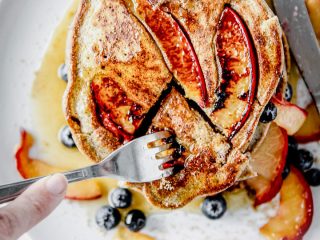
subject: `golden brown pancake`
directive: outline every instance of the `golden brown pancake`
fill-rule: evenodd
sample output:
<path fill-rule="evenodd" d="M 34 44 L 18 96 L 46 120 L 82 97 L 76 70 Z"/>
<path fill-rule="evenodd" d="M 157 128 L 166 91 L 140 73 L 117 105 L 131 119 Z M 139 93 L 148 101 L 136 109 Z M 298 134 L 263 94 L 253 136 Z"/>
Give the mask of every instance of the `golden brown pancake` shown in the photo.
<path fill-rule="evenodd" d="M 168 0 L 159 1 L 136 0 L 132 2 L 120 0 L 82 0 L 70 32 L 68 43 L 67 62 L 69 69 L 69 81 L 64 100 L 65 115 L 73 133 L 74 138 L 79 150 L 97 163 L 120 146 L 143 133 L 148 127 L 149 131 L 169 129 L 175 134 L 177 142 L 183 147 L 184 151 L 177 161 L 185 167 L 175 175 L 150 183 L 131 185 L 143 191 L 150 202 L 162 208 L 175 208 L 182 207 L 197 196 L 216 194 L 231 186 L 238 181 L 253 174 L 249 165 L 250 155 L 247 149 L 258 124 L 260 116 L 265 106 L 275 92 L 281 77 L 286 75 L 281 29 L 277 19 L 262 0 L 221 0 L 217 1 L 201 0 Z M 241 128 L 231 136 L 230 125 L 223 124 L 228 118 L 236 120 L 232 109 L 236 109 L 239 101 L 230 101 L 225 104 L 223 114 L 217 115 L 213 113 L 217 98 L 217 89 L 221 84 L 222 73 L 217 58 L 216 46 L 219 21 L 226 6 L 237 12 L 247 28 L 256 53 L 258 74 L 255 94 L 248 115 Z M 176 71 L 172 61 L 178 61 L 167 55 L 164 47 L 145 21 L 144 10 L 146 6 L 163 12 L 161 16 L 170 16 L 184 29 L 177 36 L 185 37 L 184 43 L 190 42 L 193 56 L 200 63 L 191 70 L 187 68 L 185 73 Z M 200 103 L 198 93 L 204 89 L 199 87 L 195 81 L 188 84 L 187 74 L 194 75 L 194 71 L 202 72 L 208 99 Z M 152 122 L 150 127 L 147 119 L 152 117 Z"/>

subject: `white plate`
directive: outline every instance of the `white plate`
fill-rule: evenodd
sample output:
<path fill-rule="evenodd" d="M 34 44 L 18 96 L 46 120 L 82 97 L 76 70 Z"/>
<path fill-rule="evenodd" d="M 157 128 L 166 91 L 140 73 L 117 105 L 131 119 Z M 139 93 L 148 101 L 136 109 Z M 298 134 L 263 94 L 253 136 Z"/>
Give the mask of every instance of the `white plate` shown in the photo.
<path fill-rule="evenodd" d="M 68 7 L 72 0 L 0 0 L 0 127 L 0 135 L 1 139 L 0 150 L 0 184 L 20 179 L 15 167 L 15 162 L 13 158 L 13 150 L 19 139 L 19 127 L 32 128 L 30 118 L 29 99 L 31 87 L 35 72 L 39 66 L 43 54 L 50 39 L 50 35 Z M 259 234 L 258 229 L 266 220 L 270 211 L 262 210 L 255 212 L 251 209 L 244 209 L 236 211 L 228 211 L 222 219 L 217 221 L 210 221 L 200 215 L 177 211 L 165 214 L 154 215 L 149 218 L 147 226 L 144 231 L 159 239 L 245 239 L 263 239 Z M 107 233 L 98 229 L 95 225 L 93 218 L 95 210 L 100 205 L 95 202 L 80 203 L 64 201 L 52 215 L 33 229 L 30 234 L 33 240 L 77 239 L 82 240 L 92 239 L 99 240 L 112 238 L 113 232 Z M 320 189 L 313 189 L 315 204 L 315 214 L 312 226 L 305 239 L 310 240 L 319 239 L 320 233 L 319 223 L 320 215 Z M 263 207 L 268 208 L 268 205 Z"/>

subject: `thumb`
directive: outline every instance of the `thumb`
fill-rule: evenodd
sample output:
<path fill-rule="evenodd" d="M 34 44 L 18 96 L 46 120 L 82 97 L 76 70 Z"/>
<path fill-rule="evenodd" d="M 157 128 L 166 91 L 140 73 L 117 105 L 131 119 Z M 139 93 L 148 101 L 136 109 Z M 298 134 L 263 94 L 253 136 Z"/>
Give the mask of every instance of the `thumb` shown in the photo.
<path fill-rule="evenodd" d="M 63 174 L 55 174 L 55 175 L 42 179 L 30 186 L 26 191 L 10 204 L 0 209 L 0 240 L 12 240 L 16 239 L 26 232 L 39 222 L 50 214 L 62 200 L 65 194 L 67 186 L 67 181 Z"/>

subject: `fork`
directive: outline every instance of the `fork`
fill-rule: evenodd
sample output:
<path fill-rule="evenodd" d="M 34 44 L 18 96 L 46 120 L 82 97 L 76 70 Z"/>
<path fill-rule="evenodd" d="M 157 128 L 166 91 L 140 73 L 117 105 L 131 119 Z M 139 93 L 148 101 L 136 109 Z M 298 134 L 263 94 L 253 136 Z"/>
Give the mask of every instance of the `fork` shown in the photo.
<path fill-rule="evenodd" d="M 99 177 L 108 177 L 126 181 L 139 183 L 144 182 L 149 182 L 170 176 L 173 172 L 173 167 L 165 169 L 163 168 L 163 164 L 174 159 L 169 155 L 173 151 L 168 151 L 172 145 L 166 141 L 172 134 L 167 131 L 162 131 L 137 138 L 126 144 L 113 152 L 99 163 L 91 166 L 63 173 L 66 177 L 69 183 L 75 182 L 87 179 Z M 16 198 L 30 185 L 43 177 L 39 177 L 0 186 L 0 204 L 3 203 L 14 200 Z M 162 154 L 168 152 L 168 154 Z"/>

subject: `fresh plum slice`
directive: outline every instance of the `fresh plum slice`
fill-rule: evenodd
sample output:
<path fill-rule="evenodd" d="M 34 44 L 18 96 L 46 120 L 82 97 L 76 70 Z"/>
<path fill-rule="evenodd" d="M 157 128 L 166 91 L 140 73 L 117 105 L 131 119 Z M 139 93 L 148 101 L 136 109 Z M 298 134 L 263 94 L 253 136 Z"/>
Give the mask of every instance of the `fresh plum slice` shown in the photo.
<path fill-rule="evenodd" d="M 23 130 L 21 132 L 21 143 L 17 149 L 15 154 L 17 169 L 22 177 L 26 179 L 32 178 L 49 175 L 60 172 L 64 172 L 68 170 L 64 169 L 50 165 L 42 161 L 37 160 L 30 158 L 29 153 L 30 150 L 33 145 L 33 138 L 27 131 Z M 69 184 L 66 195 L 66 199 L 81 200 L 91 200 L 96 199 L 102 196 L 102 192 L 100 187 L 98 183 L 94 180 L 87 180 L 83 181 Z"/>
<path fill-rule="evenodd" d="M 29 153 L 29 152 L 33 145 L 33 137 L 27 131 L 23 130 L 21 132 L 21 140 L 20 144 L 17 149 L 15 155 L 17 169 L 22 177 L 25 179 L 38 177 L 47 175 L 59 172 L 63 172 L 63 169 L 53 166 L 52 166 L 41 161 L 30 158 Z"/>
<path fill-rule="evenodd" d="M 320 140 L 320 120 L 319 113 L 318 113 L 316 105 L 312 103 L 305 109 L 308 113 L 307 119 L 306 120 L 302 126 L 294 136 L 297 141 L 301 143 L 305 143 Z"/>
<path fill-rule="evenodd" d="M 94 180 L 90 179 L 86 180 L 69 184 L 65 198 L 67 199 L 74 200 L 82 201 L 85 200 L 94 200 L 101 197 L 102 195 L 102 190 L 98 182 Z"/>
<path fill-rule="evenodd" d="M 290 136 L 294 134 L 300 129 L 307 118 L 308 112 L 294 104 L 288 102 L 282 99 L 283 100 L 273 97 L 271 101 L 274 103 L 277 108 L 277 117 L 275 118 L 275 122 L 281 127 L 285 129 Z"/>
<path fill-rule="evenodd" d="M 153 6 L 147 1 L 143 0 L 137 0 L 137 10 L 139 17 L 144 23 L 156 41 L 164 56 L 169 69 L 174 75 L 179 84 L 183 87 L 187 98 L 194 100 L 200 107 L 206 107 L 208 103 L 208 99 L 206 85 L 201 67 L 197 56 L 187 33 L 177 19 L 169 13 L 165 12 L 161 9 Z"/>
<path fill-rule="evenodd" d="M 247 181 L 250 182 L 250 188 L 255 190 L 254 208 L 260 205 L 268 202 L 272 200 L 279 192 L 281 188 L 282 184 L 282 177 L 281 175 L 277 176 L 274 180 L 271 181 L 267 179 L 262 176 L 258 175 L 258 176 L 251 180 Z"/>
<path fill-rule="evenodd" d="M 288 138 L 285 130 L 282 129 L 273 123 L 270 127 L 266 136 L 262 143 L 252 153 L 252 160 L 251 164 L 253 168 L 253 170 L 257 172 L 258 176 L 254 178 L 247 180 L 248 187 L 255 191 L 255 201 L 254 205 L 257 206 L 266 202 L 270 201 L 279 191 L 281 187 L 282 181 L 282 173 L 285 166 L 288 147 Z"/>
<path fill-rule="evenodd" d="M 249 34 L 248 30 L 240 16 L 230 7 L 226 7 L 223 12 L 219 23 L 215 42 L 218 66 L 220 70 L 220 81 L 219 86 L 216 91 L 217 99 L 211 117 L 213 121 L 223 129 L 230 139 L 235 135 L 244 124 L 249 116 L 254 100 L 256 92 L 257 73 L 257 60 L 253 43 Z"/>
<path fill-rule="evenodd" d="M 313 215 L 313 202 L 312 193 L 309 187 L 302 174 L 295 168 L 291 166 L 290 172 L 287 178 L 283 182 L 280 193 L 280 206 L 276 215 L 269 220 L 265 225 L 260 228 L 260 232 L 269 239 L 275 239 L 297 240 L 302 238 L 309 228 L 311 224 Z"/>

